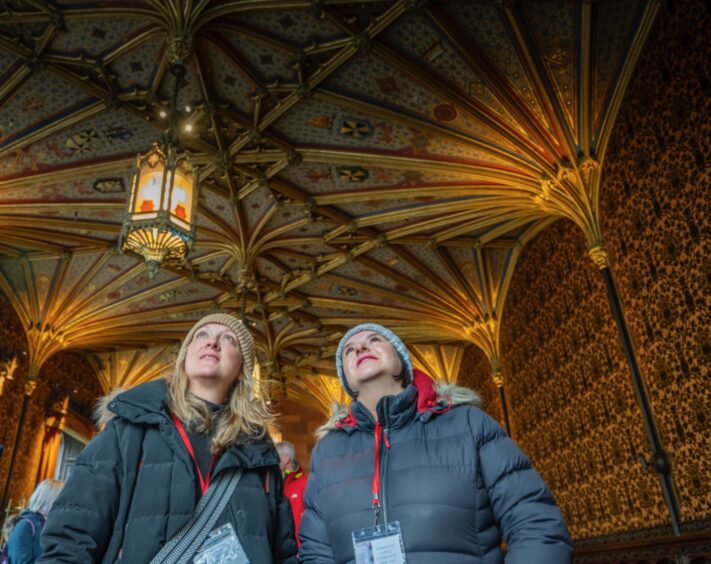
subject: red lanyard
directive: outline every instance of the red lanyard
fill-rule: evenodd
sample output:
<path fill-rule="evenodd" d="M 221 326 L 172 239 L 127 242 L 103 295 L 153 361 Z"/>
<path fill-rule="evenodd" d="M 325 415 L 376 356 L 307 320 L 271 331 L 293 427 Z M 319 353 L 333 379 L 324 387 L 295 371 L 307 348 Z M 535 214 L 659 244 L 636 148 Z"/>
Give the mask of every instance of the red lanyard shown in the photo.
<path fill-rule="evenodd" d="M 208 489 L 213 469 L 218 456 L 217 454 L 214 454 L 211 461 L 208 472 L 206 477 L 203 477 L 191 443 L 182 423 L 175 414 L 172 414 L 172 419 L 187 449 L 190 456 L 194 462 L 200 485 L 202 495 L 204 495 Z"/>
<path fill-rule="evenodd" d="M 379 512 L 380 504 L 380 439 L 382 433 L 383 435 L 385 444 L 387 448 L 390 448 L 390 444 L 387 436 L 383 434 L 382 425 L 376 420 L 375 431 L 374 462 L 374 472 L 372 482 L 373 505 L 373 509 L 376 514 L 376 519 Z"/>

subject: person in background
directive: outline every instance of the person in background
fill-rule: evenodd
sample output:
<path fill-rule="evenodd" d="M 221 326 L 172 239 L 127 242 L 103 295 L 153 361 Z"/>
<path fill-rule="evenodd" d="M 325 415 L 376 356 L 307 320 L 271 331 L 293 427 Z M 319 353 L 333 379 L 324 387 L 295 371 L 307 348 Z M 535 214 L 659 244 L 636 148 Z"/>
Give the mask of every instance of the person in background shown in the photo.
<path fill-rule="evenodd" d="M 7 540 L 7 553 L 10 564 L 31 564 L 37 561 L 41 555 L 40 538 L 47 517 L 64 484 L 60 480 L 47 479 L 38 484 L 30 498 L 28 508 L 22 511 L 15 519 L 14 526 Z"/>
<path fill-rule="evenodd" d="M 295 455 L 294 445 L 290 442 L 286 441 L 282 441 L 276 445 L 277 450 L 280 458 L 280 467 L 284 480 L 284 494 L 289 500 L 291 507 L 294 520 L 295 530 L 298 539 L 298 532 L 301 519 L 304 510 L 303 497 L 307 482 L 307 477 Z"/>
<path fill-rule="evenodd" d="M 239 319 L 223 312 L 204 316 L 190 329 L 181 346 L 172 377 L 145 383 L 106 399 L 99 410 L 105 426 L 81 453 L 74 470 L 48 518 L 41 543 L 44 550 L 40 563 L 71 563 L 120 562 L 131 563 L 192 561 L 196 551 L 224 550 L 242 556 L 253 563 L 296 563 L 297 547 L 290 508 L 284 496 L 278 455 L 266 430 L 273 417 L 263 393 L 258 395 L 254 378 L 255 349 L 252 335 Z M 186 544 L 186 525 L 195 520 L 201 531 Z M 218 510 L 204 508 L 214 500 L 226 504 Z M 202 532 L 211 535 L 209 544 L 203 541 Z M 232 490 L 219 490 L 226 483 L 233 485 Z M 164 550 L 174 550 L 167 559 Z"/>
<path fill-rule="evenodd" d="M 321 429 L 321 437 L 312 454 L 309 479 L 304 498 L 305 509 L 300 528 L 300 557 L 305 563 L 404 562 L 411 564 L 501 564 L 504 560 L 501 548 L 502 536 L 507 543 L 506 564 L 569 564 L 573 550 L 564 519 L 548 487 L 526 456 L 497 423 L 479 408 L 480 400 L 473 391 L 449 383 L 436 384 L 426 373 L 414 370 L 406 346 L 398 336 L 381 325 L 370 323 L 354 327 L 342 337 L 336 352 L 336 369 L 341 385 L 353 399 L 349 407 L 341 406 Z M 387 552 L 386 561 L 376 557 Z"/>

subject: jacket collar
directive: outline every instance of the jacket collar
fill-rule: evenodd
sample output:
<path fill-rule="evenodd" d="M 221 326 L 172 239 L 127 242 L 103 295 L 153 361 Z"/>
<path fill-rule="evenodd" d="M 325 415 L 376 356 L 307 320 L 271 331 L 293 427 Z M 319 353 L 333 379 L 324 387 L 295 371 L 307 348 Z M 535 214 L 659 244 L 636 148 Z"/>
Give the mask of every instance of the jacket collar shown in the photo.
<path fill-rule="evenodd" d="M 112 413 L 133 423 L 159 423 L 161 419 L 168 418 L 168 413 L 166 400 L 167 392 L 167 383 L 163 378 L 142 384 L 127 390 L 119 390 L 117 395 L 109 395 L 103 401 L 109 419 Z"/>
<path fill-rule="evenodd" d="M 173 429 L 173 424 L 168 412 L 167 401 L 167 383 L 163 378 L 142 384 L 125 391 L 121 390 L 102 399 L 103 409 L 107 412 L 99 414 L 103 420 L 107 420 L 116 415 L 133 423 L 152 425 L 160 425 L 162 421 L 169 421 L 169 425 L 164 424 L 164 428 Z M 267 435 L 263 437 L 248 439 L 237 445 L 230 445 L 221 457 L 215 469 L 215 473 L 224 469 L 235 466 L 250 468 L 278 465 L 279 461 L 278 455 L 271 440 Z M 170 436 L 177 449 L 181 452 L 185 450 L 179 438 L 171 432 Z"/>
<path fill-rule="evenodd" d="M 459 405 L 481 406 L 481 400 L 475 392 L 466 388 L 445 382 L 435 382 L 423 371 L 414 369 L 413 383 L 396 396 L 387 396 L 381 399 L 377 409 L 389 417 L 388 423 L 391 428 L 405 425 L 417 415 L 420 420 L 425 423 L 435 416 Z M 369 411 L 359 402 L 353 401 L 348 408 L 342 404 L 335 404 L 331 418 L 317 430 L 317 436 L 322 437 L 330 431 L 339 430 L 350 434 L 358 430 L 374 430 L 375 421 Z M 385 422 L 381 420 L 383 427 Z"/>

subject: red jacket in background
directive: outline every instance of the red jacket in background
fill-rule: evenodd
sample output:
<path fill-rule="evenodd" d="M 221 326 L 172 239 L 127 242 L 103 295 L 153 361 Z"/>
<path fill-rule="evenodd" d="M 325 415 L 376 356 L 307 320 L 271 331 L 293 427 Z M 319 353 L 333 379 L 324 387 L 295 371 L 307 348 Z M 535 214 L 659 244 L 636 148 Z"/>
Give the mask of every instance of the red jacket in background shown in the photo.
<path fill-rule="evenodd" d="M 295 530 L 298 542 L 298 535 L 301 518 L 304 508 L 304 504 L 303 497 L 307 482 L 307 476 L 299 467 L 294 471 L 287 470 L 284 475 L 284 494 L 288 499 L 291 505 L 294 520 Z"/>

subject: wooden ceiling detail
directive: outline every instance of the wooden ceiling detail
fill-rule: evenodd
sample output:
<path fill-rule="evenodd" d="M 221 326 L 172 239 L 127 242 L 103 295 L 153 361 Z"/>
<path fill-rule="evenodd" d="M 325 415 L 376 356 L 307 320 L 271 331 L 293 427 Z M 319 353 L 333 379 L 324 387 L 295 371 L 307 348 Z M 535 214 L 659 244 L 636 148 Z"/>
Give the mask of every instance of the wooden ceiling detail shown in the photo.
<path fill-rule="evenodd" d="M 659 6 L 657 0 L 529 2 L 287 0 L 252 2 L 173 0 L 119 1 L 86 3 L 8 2 L 0 16 L 0 282 L 27 329 L 33 373 L 56 351 L 69 348 L 107 355 L 99 372 L 104 387 L 142 382 L 160 372 L 165 353 L 201 314 L 223 307 L 245 316 L 254 331 L 263 369 L 292 395 L 307 394 L 333 376 L 332 354 L 343 331 L 357 322 L 377 320 L 407 339 L 418 364 L 445 379 L 455 377 L 464 347 L 471 343 L 484 349 L 495 376 L 500 372 L 499 333 L 508 287 L 520 253 L 530 239 L 556 219 L 569 218 L 584 232 L 594 260 L 605 260 L 598 199 L 607 143 L 629 79 Z M 149 280 L 138 257 L 115 254 L 133 158 L 159 136 L 169 91 L 168 62 L 182 57 L 190 69 L 180 97 L 194 131 L 180 136 L 202 172 L 196 246 L 188 262 Z M 336 391 L 324 389 L 322 408 Z M 133 368 L 119 375 L 123 360 Z"/>

